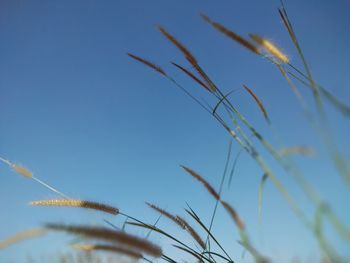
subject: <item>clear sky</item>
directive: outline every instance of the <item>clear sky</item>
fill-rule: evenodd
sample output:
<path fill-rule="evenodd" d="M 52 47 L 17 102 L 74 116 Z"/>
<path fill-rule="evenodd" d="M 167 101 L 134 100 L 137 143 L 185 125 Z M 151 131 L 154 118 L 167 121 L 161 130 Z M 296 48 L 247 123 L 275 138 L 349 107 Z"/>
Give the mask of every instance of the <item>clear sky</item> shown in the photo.
<path fill-rule="evenodd" d="M 28 167 L 36 176 L 70 196 L 109 203 L 118 207 L 123 211 L 148 222 L 154 222 L 158 215 L 145 206 L 144 201 L 153 202 L 173 212 L 185 215 L 184 208 L 187 202 L 208 222 L 215 203 L 202 187 L 182 171 L 179 165 L 184 164 L 198 171 L 218 188 L 226 159 L 229 136 L 211 117 L 165 79 L 127 57 L 125 52 L 132 52 L 158 63 L 177 78 L 183 85 L 200 98 L 208 98 L 208 94 L 171 66 L 169 60 L 188 66 L 179 52 L 156 29 L 157 24 L 163 25 L 188 47 L 225 93 L 245 83 L 255 91 L 265 104 L 273 125 L 272 129 L 266 124 L 251 97 L 242 90 L 233 93 L 232 100 L 261 133 L 275 144 L 281 143 L 285 145 L 309 144 L 318 151 L 314 158 L 297 158 L 307 177 L 327 199 L 344 222 L 350 223 L 348 209 L 349 189 L 331 165 L 313 130 L 307 123 L 289 87 L 273 65 L 252 54 L 214 30 L 200 19 L 199 13 L 203 12 L 240 34 L 257 33 L 273 40 L 290 56 L 292 63 L 301 67 L 297 54 L 278 15 L 279 0 L 169 1 L 44 1 L 0 0 L 0 156 Z M 268 181 L 265 189 L 262 226 L 258 220 L 258 187 L 262 172 L 246 153 L 239 159 L 230 190 L 225 184 L 224 196 L 238 211 L 244 219 L 253 242 L 263 253 L 285 263 L 296 255 L 307 260 L 318 255 L 318 247 L 310 232 L 296 219 L 280 195 Z M 286 1 L 289 14 L 316 79 L 345 102 L 350 101 L 349 82 L 350 4 L 349 0 L 327 1 L 314 0 L 306 1 Z M 4 165 L 0 163 L 0 240 L 16 232 L 48 222 L 85 223 L 100 223 L 103 216 L 76 210 L 32 207 L 27 206 L 28 201 L 58 197 L 51 192 L 30 180 L 18 176 Z M 62 235 L 51 235 L 41 239 L 21 243 L 0 252 L 0 262 L 23 259 L 26 254 L 39 255 L 61 250 L 70 239 Z M 232 222 L 220 208 L 213 231 L 238 262 L 249 262 L 249 257 L 241 258 L 242 248 L 237 244 L 238 234 Z M 348 119 L 329 107 L 329 115 L 337 142 L 348 160 L 350 152 Z M 271 158 L 267 158 L 272 167 L 311 218 L 314 211 L 305 197 L 292 180 L 278 168 Z M 349 244 L 342 241 L 330 227 L 326 232 L 342 254 L 349 256 Z M 165 227 L 182 237 L 180 232 L 163 218 L 158 226 Z M 169 241 L 152 234 L 153 241 L 168 248 Z M 312 100 L 308 89 L 298 86 L 312 107 Z M 105 217 L 119 225 L 123 217 Z M 146 230 L 130 229 L 134 233 L 145 236 Z M 233 155 L 237 154 L 239 147 L 233 143 Z M 181 258 L 173 249 L 168 254 Z"/>

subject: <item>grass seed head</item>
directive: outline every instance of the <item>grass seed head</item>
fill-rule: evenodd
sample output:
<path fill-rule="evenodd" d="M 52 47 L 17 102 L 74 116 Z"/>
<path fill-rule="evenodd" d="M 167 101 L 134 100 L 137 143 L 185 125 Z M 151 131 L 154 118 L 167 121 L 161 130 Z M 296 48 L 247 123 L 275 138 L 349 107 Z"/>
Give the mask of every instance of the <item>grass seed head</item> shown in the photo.
<path fill-rule="evenodd" d="M 94 202 L 84 200 L 70 199 L 51 199 L 49 200 L 44 200 L 34 201 L 30 202 L 30 205 L 37 206 L 62 206 L 73 207 L 77 207 L 96 210 L 115 215 L 117 215 L 119 212 L 118 208 L 113 207 L 105 204 Z"/>
<path fill-rule="evenodd" d="M 287 55 L 282 52 L 277 46 L 270 41 L 256 34 L 250 34 L 250 36 L 253 40 L 270 54 L 277 59 L 282 62 L 286 64 L 289 63 L 289 59 Z"/>

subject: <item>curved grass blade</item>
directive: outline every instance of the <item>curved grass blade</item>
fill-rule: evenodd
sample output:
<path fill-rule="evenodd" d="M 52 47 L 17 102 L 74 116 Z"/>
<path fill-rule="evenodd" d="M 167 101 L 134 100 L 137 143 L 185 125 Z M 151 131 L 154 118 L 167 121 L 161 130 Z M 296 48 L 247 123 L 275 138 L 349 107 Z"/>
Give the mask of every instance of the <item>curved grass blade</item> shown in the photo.
<path fill-rule="evenodd" d="M 228 183 L 228 187 L 232 186 L 231 185 L 232 180 L 234 173 L 236 169 L 236 168 L 239 158 L 241 155 L 244 149 L 245 148 L 240 148 L 240 149 L 237 154 L 234 160 L 231 171 L 229 177 Z"/>
<path fill-rule="evenodd" d="M 264 174 L 261 179 L 259 186 L 258 199 L 258 213 L 259 221 L 261 224 L 262 220 L 262 207 L 263 193 L 264 187 L 268 178 L 268 175 L 266 174 Z"/>

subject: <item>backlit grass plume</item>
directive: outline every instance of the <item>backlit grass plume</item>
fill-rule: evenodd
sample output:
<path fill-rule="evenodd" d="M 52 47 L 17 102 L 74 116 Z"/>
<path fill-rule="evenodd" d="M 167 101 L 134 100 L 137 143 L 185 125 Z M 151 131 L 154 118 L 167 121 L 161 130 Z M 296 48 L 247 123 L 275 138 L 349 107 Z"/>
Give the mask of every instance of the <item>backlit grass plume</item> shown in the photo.
<path fill-rule="evenodd" d="M 73 207 L 77 207 L 96 210 L 111 214 L 116 215 L 119 213 L 119 209 L 105 204 L 83 200 L 73 199 L 51 199 L 49 200 L 44 200 L 34 201 L 30 202 L 30 205 L 35 206 L 62 206 Z"/>
<path fill-rule="evenodd" d="M 156 245 L 145 239 L 140 238 L 126 233 L 121 231 L 113 230 L 103 227 L 96 227 L 76 225 L 70 225 L 49 223 L 44 226 L 50 230 L 70 233 L 71 234 L 78 235 L 93 239 L 98 239 L 114 243 L 121 244 L 137 251 L 142 252 L 155 257 L 159 257 L 162 255 L 162 251 L 160 247 Z"/>
<path fill-rule="evenodd" d="M 19 242 L 22 241 L 33 238 L 45 235 L 47 232 L 47 230 L 46 229 L 36 228 L 34 229 L 29 229 L 22 232 L 20 232 L 4 240 L 1 240 L 0 243 L 0 249 L 3 249 L 11 245 Z"/>
<path fill-rule="evenodd" d="M 260 46 L 264 49 L 274 57 L 280 61 L 286 64 L 289 63 L 289 59 L 287 55 L 286 55 L 274 44 L 271 41 L 264 38 L 256 34 L 250 34 L 249 36 Z"/>

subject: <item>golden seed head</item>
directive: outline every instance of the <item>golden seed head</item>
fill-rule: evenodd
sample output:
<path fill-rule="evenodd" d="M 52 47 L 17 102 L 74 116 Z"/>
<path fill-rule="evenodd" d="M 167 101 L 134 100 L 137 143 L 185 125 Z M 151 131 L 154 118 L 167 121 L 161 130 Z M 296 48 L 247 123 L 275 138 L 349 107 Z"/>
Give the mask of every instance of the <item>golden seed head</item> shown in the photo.
<path fill-rule="evenodd" d="M 30 202 L 30 205 L 37 206 L 62 206 L 73 207 L 77 207 L 96 210 L 115 215 L 117 215 L 119 212 L 118 208 L 112 207 L 112 206 L 96 202 L 74 199 L 52 199 L 48 200 L 44 200 L 34 201 Z"/>
<path fill-rule="evenodd" d="M 32 172 L 31 172 L 27 169 L 24 167 L 17 164 L 12 164 L 12 169 L 19 174 L 25 177 L 32 178 L 30 177 L 34 177 L 33 176 Z"/>
<path fill-rule="evenodd" d="M 250 34 L 250 37 L 258 44 L 269 53 L 280 61 L 287 64 L 288 62 L 289 64 L 289 60 L 288 56 L 283 53 L 277 46 L 267 39 L 255 34 Z"/>

